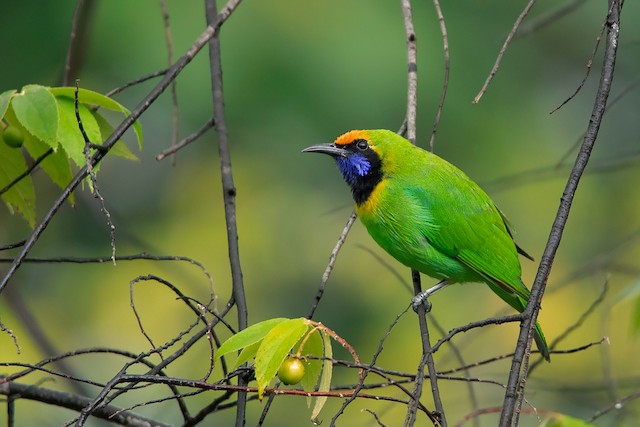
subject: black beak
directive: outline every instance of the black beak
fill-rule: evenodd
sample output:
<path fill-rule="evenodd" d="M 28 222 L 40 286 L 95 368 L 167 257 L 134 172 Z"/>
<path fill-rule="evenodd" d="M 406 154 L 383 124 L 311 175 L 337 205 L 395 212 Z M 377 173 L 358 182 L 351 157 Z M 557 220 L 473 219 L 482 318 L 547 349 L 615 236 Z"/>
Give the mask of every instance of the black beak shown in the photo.
<path fill-rule="evenodd" d="M 333 144 L 317 144 L 319 145 L 314 145 L 306 148 L 301 151 L 303 152 L 322 153 L 327 154 L 333 157 L 347 157 L 347 150 L 344 149 Z"/>

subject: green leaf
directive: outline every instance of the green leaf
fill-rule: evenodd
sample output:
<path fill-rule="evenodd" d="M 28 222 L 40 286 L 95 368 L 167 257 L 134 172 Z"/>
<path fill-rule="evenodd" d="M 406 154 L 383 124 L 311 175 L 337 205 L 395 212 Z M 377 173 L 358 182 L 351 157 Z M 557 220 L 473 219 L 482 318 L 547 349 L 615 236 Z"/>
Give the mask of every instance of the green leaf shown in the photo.
<path fill-rule="evenodd" d="M 305 391 L 314 391 L 322 370 L 322 361 L 313 359 L 305 359 L 309 356 L 322 357 L 324 353 L 321 333 L 316 329 L 311 332 L 311 334 L 306 341 L 301 351 L 297 350 L 303 358 L 303 362 L 305 365 L 305 374 L 302 379 L 302 386 Z M 311 397 L 307 397 L 307 403 L 309 407 L 311 402 Z"/>
<path fill-rule="evenodd" d="M 121 157 L 130 160 L 136 161 L 139 159 L 129 149 L 122 140 L 118 140 L 114 145 L 109 151 L 109 155 Z M 99 126 L 103 141 L 112 134 L 114 130 L 112 126 L 98 113 L 92 111 L 94 118 Z"/>
<path fill-rule="evenodd" d="M 332 353 L 331 338 L 328 333 L 323 333 L 324 355 L 326 359 L 322 361 L 323 365 L 322 373 L 317 391 L 326 392 L 330 391 L 333 365 L 330 359 L 333 357 Z M 319 421 L 316 419 L 328 399 L 327 396 L 317 396 L 310 419 L 314 424 L 318 425 Z"/>
<path fill-rule="evenodd" d="M 633 310 L 631 314 L 631 326 L 630 328 L 632 333 L 637 334 L 640 332 L 640 298 L 638 298 L 635 302 Z"/>
<path fill-rule="evenodd" d="M 0 119 L 2 119 L 3 118 L 6 111 L 13 96 L 16 92 L 16 90 L 12 89 L 13 90 L 8 90 L 0 94 Z"/>
<path fill-rule="evenodd" d="M 69 184 L 73 177 L 69 160 L 66 152 L 61 146 L 57 150 L 47 156 L 39 165 L 56 185 L 63 189 Z M 25 139 L 24 146 L 32 157 L 36 159 L 43 155 L 50 147 L 38 139 L 30 137 Z M 74 194 L 72 192 L 69 198 L 69 202 L 73 205 L 75 204 Z"/>
<path fill-rule="evenodd" d="M 86 160 L 84 152 L 85 146 L 85 140 L 79 128 L 75 111 L 74 101 L 65 97 L 56 97 L 59 114 L 58 132 L 57 137 L 60 144 L 78 167 L 82 167 L 86 164 Z M 88 138 L 91 143 L 101 145 L 102 139 L 100 128 L 93 115 L 85 105 L 79 104 L 78 108 L 83 127 Z"/>
<path fill-rule="evenodd" d="M 66 152 L 60 146 L 58 149 L 48 156 L 40 163 L 40 167 L 45 171 L 55 184 L 64 189 L 72 179 L 71 169 Z M 6 112 L 4 119 L 8 121 L 9 125 L 16 127 L 22 131 L 24 136 L 24 146 L 33 159 L 37 159 L 52 147 L 33 136 L 25 129 L 15 116 L 12 105 L 10 105 Z M 69 199 L 71 204 L 74 204 L 74 196 L 72 193 Z"/>
<path fill-rule="evenodd" d="M 258 386 L 258 395 L 260 399 L 264 396 L 264 391 L 276 374 L 282 363 L 296 343 L 307 331 L 309 327 L 306 318 L 297 318 L 285 321 L 272 328 L 264 338 L 257 352 L 255 362 L 255 373 Z"/>
<path fill-rule="evenodd" d="M 57 145 L 58 110 L 56 100 L 45 87 L 37 85 L 28 85 L 23 88 L 22 92 L 14 94 L 11 103 L 17 118 L 27 131 L 37 138 L 45 142 L 51 147 L 55 149 Z"/>
<path fill-rule="evenodd" d="M 129 110 L 111 98 L 96 92 L 85 89 L 79 89 L 78 94 L 79 103 L 94 105 L 114 111 L 121 112 L 127 116 L 131 114 Z M 54 96 L 63 96 L 75 100 L 76 87 L 57 87 L 48 89 Z M 142 144 L 143 138 L 141 125 L 137 120 L 133 124 L 134 131 L 136 135 L 140 149 L 142 148 Z"/>
<path fill-rule="evenodd" d="M 216 358 L 219 358 L 230 352 L 237 351 L 261 340 L 276 326 L 281 323 L 290 320 L 286 318 L 274 318 L 257 323 L 232 336 L 219 347 L 216 353 Z"/>
<path fill-rule="evenodd" d="M 563 414 L 555 413 L 546 418 L 542 425 L 544 427 L 596 427 L 594 424 L 586 422 L 586 421 Z"/>
<path fill-rule="evenodd" d="M 233 369 L 237 368 L 249 360 L 254 358 L 260 345 L 263 340 L 260 340 L 243 348 L 238 357 L 234 365 Z"/>
<path fill-rule="evenodd" d="M 2 198 L 12 213 L 16 211 L 22 215 L 27 221 L 31 227 L 35 227 L 35 193 L 32 180 L 30 176 L 25 176 L 8 190 L 2 194 Z M 26 163 L 21 150 L 9 147 L 3 140 L 0 143 L 0 171 L 0 189 L 5 187 L 26 170 Z"/>

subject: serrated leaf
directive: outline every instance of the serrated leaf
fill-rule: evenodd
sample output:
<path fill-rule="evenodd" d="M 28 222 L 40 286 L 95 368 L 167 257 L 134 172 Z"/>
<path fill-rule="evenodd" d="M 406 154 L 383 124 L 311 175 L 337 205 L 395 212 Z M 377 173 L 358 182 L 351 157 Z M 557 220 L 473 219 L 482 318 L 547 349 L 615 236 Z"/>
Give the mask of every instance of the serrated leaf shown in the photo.
<path fill-rule="evenodd" d="M 330 391 L 333 365 L 330 359 L 333 358 L 331 342 L 331 338 L 328 334 L 323 332 L 322 335 L 324 347 L 324 356 L 322 373 L 318 387 L 318 391 L 322 392 L 326 392 Z M 317 396 L 310 419 L 314 424 L 318 423 L 317 417 L 324 406 L 328 398 L 327 396 Z"/>
<path fill-rule="evenodd" d="M 230 352 L 237 351 L 243 348 L 259 341 L 263 339 L 273 327 L 290 319 L 284 318 L 276 318 L 263 321 L 250 326 L 236 334 L 232 336 L 219 347 L 216 353 L 216 359 Z"/>
<path fill-rule="evenodd" d="M 55 99 L 45 87 L 37 85 L 28 85 L 23 88 L 22 92 L 14 94 L 11 104 L 18 120 L 30 134 L 43 141 L 51 147 L 55 149 L 57 145 L 58 109 Z"/>
<path fill-rule="evenodd" d="M 86 158 L 84 152 L 86 143 L 80 130 L 75 111 L 74 101 L 65 97 L 56 97 L 59 114 L 58 133 L 57 137 L 60 144 L 78 167 L 83 167 L 86 163 Z M 84 130 L 90 142 L 99 145 L 103 142 L 99 126 L 91 112 L 85 105 L 79 104 L 78 109 Z"/>
<path fill-rule="evenodd" d="M 16 92 L 17 91 L 13 89 L 5 91 L 1 94 L 0 95 L 0 119 L 2 119 L 3 118 L 6 111 L 13 96 Z"/>
<path fill-rule="evenodd" d="M 67 154 L 61 146 L 57 150 L 47 156 L 39 165 L 56 185 L 63 189 L 69 184 L 73 177 L 69 160 Z M 32 157 L 36 159 L 43 155 L 50 147 L 38 139 L 29 137 L 25 139 L 24 146 Z M 69 197 L 69 201 L 73 206 L 75 203 L 75 197 L 73 192 Z"/>
<path fill-rule="evenodd" d="M 58 146 L 58 149 L 44 159 L 39 165 L 47 174 L 52 180 L 56 184 L 61 188 L 65 188 L 72 179 L 71 169 L 66 152 Z M 17 128 L 22 131 L 24 138 L 24 146 L 33 159 L 37 159 L 52 147 L 31 135 L 16 118 L 11 104 L 6 112 L 4 119 L 8 121 L 9 125 Z M 74 196 L 72 192 L 69 198 L 70 203 L 74 205 Z"/>
<path fill-rule="evenodd" d="M 131 114 L 128 109 L 116 101 L 100 93 L 85 89 L 78 89 L 78 97 L 79 103 L 94 105 L 114 111 L 121 112 L 127 116 Z M 63 96 L 71 99 L 75 99 L 76 87 L 57 87 L 48 89 L 54 96 Z M 133 124 L 134 131 L 136 135 L 140 149 L 142 148 L 142 144 L 143 138 L 141 125 L 137 120 Z"/>
<path fill-rule="evenodd" d="M 138 161 L 139 159 L 129 149 L 122 140 L 118 140 L 114 145 L 109 151 L 110 155 L 121 157 L 129 160 Z M 103 141 L 112 134 L 114 130 L 112 126 L 98 113 L 92 111 L 94 118 L 99 126 Z"/>
<path fill-rule="evenodd" d="M 32 180 L 30 176 L 25 176 L 8 190 L 2 194 L 2 198 L 12 213 L 16 211 L 22 215 L 32 228 L 35 226 L 35 193 Z M 21 150 L 9 147 L 0 137 L 0 172 L 0 189 L 4 188 L 27 169 L 26 163 Z"/>
<path fill-rule="evenodd" d="M 307 319 L 303 318 L 297 318 L 285 321 L 272 328 L 264 338 L 256 354 L 255 363 L 255 373 L 258 386 L 258 395 L 260 399 L 264 396 L 264 391 L 276 374 L 282 363 L 293 347 L 309 328 Z"/>
<path fill-rule="evenodd" d="M 545 419 L 542 425 L 545 427 L 595 427 L 595 425 L 586 421 L 563 414 L 556 413 Z"/>

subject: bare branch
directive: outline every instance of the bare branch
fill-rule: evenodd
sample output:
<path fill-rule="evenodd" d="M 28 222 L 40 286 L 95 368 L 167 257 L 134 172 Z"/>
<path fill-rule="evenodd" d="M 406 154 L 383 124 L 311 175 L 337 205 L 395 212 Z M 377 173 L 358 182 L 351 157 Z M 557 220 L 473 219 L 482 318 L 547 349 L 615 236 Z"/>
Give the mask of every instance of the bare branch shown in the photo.
<path fill-rule="evenodd" d="M 347 236 L 357 217 L 357 214 L 354 209 L 350 216 L 330 255 L 329 260 L 322 277 L 321 282 L 315 297 L 310 311 L 307 316 L 308 320 L 312 318 L 324 293 L 328 281 L 335 264 L 339 252 L 345 241 Z"/>
<path fill-rule="evenodd" d="M 439 0 L 433 0 L 435 10 L 437 15 L 443 42 L 444 71 L 444 75 L 441 95 L 437 110 L 429 143 L 429 148 L 432 153 L 434 150 L 435 139 L 441 117 L 449 82 L 450 65 L 449 44 L 446 26 Z"/>
<path fill-rule="evenodd" d="M 593 147 L 595 143 L 606 106 L 614 74 L 619 34 L 621 3 L 617 0 L 610 0 L 608 9 L 606 45 L 601 76 L 592 113 L 582 145 L 562 196 L 560 205 L 552 226 L 547 244 L 542 257 L 527 306 L 523 314 L 524 318 L 522 323 L 515 354 L 513 359 L 502 412 L 500 422 L 500 427 L 507 427 L 511 426 L 519 410 L 518 395 L 524 393 L 524 383 L 518 388 L 520 376 L 525 378 L 527 373 L 523 368 L 529 358 L 528 354 L 531 344 L 531 336 L 539 310 L 540 304 L 555 255 L 560 243 L 565 225 L 567 221 L 574 196 L 581 177 L 586 167 Z"/>
<path fill-rule="evenodd" d="M 167 156 L 175 153 L 179 150 L 186 146 L 197 139 L 214 126 L 215 122 L 213 118 L 210 118 L 202 127 L 187 137 L 168 148 L 162 151 L 156 155 L 156 160 L 161 161 Z"/>
<path fill-rule="evenodd" d="M 416 144 L 417 96 L 417 50 L 416 37 L 412 17 L 410 0 L 401 0 L 401 2 L 407 49 L 408 82 L 407 91 L 407 100 L 406 121 L 407 139 Z"/>
<path fill-rule="evenodd" d="M 220 158 L 220 162 L 225 218 L 227 229 L 227 240 L 232 282 L 232 290 L 233 298 L 237 308 L 238 328 L 243 331 L 248 325 L 248 312 L 245 295 L 242 272 L 240 261 L 236 212 L 236 189 L 234 184 L 225 117 L 220 44 L 219 34 L 216 33 L 209 41 L 209 60 L 213 106 L 213 117 L 215 121 L 218 138 L 218 150 Z M 238 394 L 236 413 L 236 426 L 241 427 L 245 426 L 246 399 L 247 393 L 241 390 Z M 207 22 L 211 27 L 218 20 L 216 0 L 205 0 L 205 11 Z M 238 379 L 238 385 L 247 385 L 246 378 L 241 375 Z"/>
<path fill-rule="evenodd" d="M 162 16 L 165 35 L 165 40 L 167 48 L 168 64 L 170 67 L 173 63 L 173 45 L 171 29 L 169 15 L 166 4 L 166 0 L 159 0 L 160 7 Z M 171 85 L 172 113 L 172 137 L 171 146 L 173 147 L 178 144 L 179 132 L 179 113 L 177 91 L 177 82 L 174 80 Z M 174 166 L 176 162 L 176 156 L 173 156 L 172 163 Z"/>
<path fill-rule="evenodd" d="M 516 34 L 522 22 L 535 4 L 535 0 L 529 0 L 523 11 L 521 13 L 516 20 L 512 28 L 503 44 L 502 48 L 500 50 L 493 67 L 485 81 L 481 89 L 472 102 L 474 104 L 478 104 L 486 91 L 489 85 L 498 71 L 501 62 L 504 55 L 512 40 Z"/>
<path fill-rule="evenodd" d="M 14 382 L 0 383 L 0 393 L 9 397 L 18 396 L 22 399 L 32 400 L 50 404 L 69 409 L 79 411 L 92 400 L 86 397 L 34 386 L 30 384 L 22 384 Z M 163 427 L 169 427 L 169 425 L 158 421 L 140 416 L 111 405 L 107 405 L 96 409 L 91 415 L 123 426 L 140 427 L 152 425 Z"/>
<path fill-rule="evenodd" d="M 116 228 L 111 218 L 111 214 L 107 208 L 105 201 L 99 190 L 96 176 L 91 159 L 91 148 L 95 146 L 90 140 L 84 128 L 79 111 L 79 101 L 78 97 L 79 89 L 79 80 L 76 80 L 75 85 L 74 100 L 75 114 L 78 126 L 85 142 L 84 149 L 84 153 L 86 165 L 93 195 L 99 202 L 101 212 L 102 212 L 106 219 L 110 234 L 111 252 L 111 258 L 114 265 L 115 265 L 116 250 L 115 232 Z"/>
<path fill-rule="evenodd" d="M 68 86 L 74 79 L 78 78 L 79 71 L 83 64 L 86 50 L 86 43 L 89 38 L 87 34 L 91 20 L 95 10 L 96 0 L 78 0 L 74 12 L 69 41 L 62 80 L 62 86 Z"/>
<path fill-rule="evenodd" d="M 91 164 L 95 165 L 103 158 L 112 147 L 133 124 L 165 90 L 176 77 L 191 61 L 210 39 L 219 32 L 220 27 L 228 18 L 240 2 L 240 0 L 229 0 L 213 24 L 208 27 L 195 41 L 187 52 L 170 68 L 161 81 L 156 86 L 121 123 L 107 139 L 102 146 L 103 150 L 99 150 L 91 157 Z M 21 252 L 15 259 L 0 281 L 0 294 L 7 285 L 37 241 L 46 229 L 49 223 L 58 211 L 64 202 L 88 174 L 88 169 L 85 165 L 75 176 L 54 202 L 26 241 Z"/>
<path fill-rule="evenodd" d="M 50 148 L 41 155 L 22 173 L 15 178 L 3 188 L 0 191 L 0 196 L 9 190 L 21 180 L 25 177 L 31 174 L 41 162 L 55 151 L 51 148 Z"/>

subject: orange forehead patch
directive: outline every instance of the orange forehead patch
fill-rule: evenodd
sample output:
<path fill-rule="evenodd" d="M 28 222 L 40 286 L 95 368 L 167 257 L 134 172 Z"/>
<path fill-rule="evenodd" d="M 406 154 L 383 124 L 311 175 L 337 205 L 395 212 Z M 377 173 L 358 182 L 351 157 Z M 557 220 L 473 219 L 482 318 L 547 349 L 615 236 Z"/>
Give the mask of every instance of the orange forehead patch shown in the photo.
<path fill-rule="evenodd" d="M 342 146 L 350 144 L 354 141 L 360 139 L 369 140 L 368 132 L 365 130 L 352 130 L 338 137 L 333 143 L 338 146 Z"/>

